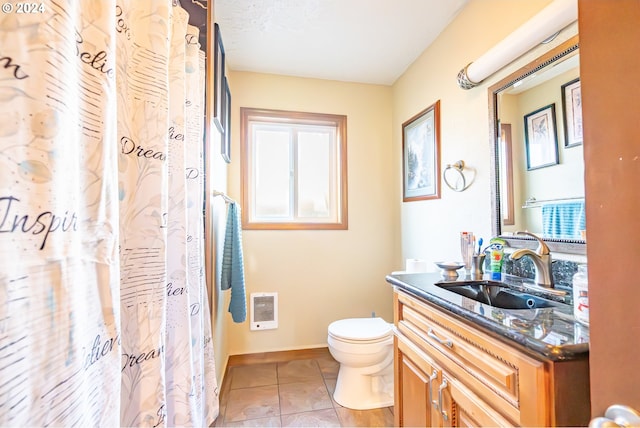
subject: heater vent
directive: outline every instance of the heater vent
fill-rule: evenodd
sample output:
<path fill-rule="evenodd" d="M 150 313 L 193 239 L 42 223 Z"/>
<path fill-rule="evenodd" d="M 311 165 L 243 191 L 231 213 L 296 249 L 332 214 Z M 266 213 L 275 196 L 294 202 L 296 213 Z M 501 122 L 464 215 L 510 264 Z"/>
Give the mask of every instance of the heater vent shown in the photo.
<path fill-rule="evenodd" d="M 277 293 L 251 293 L 250 297 L 251 301 L 251 321 L 250 326 L 251 330 L 277 329 L 278 325 L 278 297 Z"/>

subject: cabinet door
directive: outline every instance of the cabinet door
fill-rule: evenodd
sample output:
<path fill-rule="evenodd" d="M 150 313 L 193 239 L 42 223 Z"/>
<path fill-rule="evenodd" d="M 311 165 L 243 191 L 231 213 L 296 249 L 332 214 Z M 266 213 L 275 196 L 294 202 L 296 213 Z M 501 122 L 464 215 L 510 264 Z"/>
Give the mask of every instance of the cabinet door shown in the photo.
<path fill-rule="evenodd" d="M 437 385 L 438 371 L 416 350 L 401 337 L 398 336 L 395 356 L 396 372 L 395 414 L 395 422 L 396 426 L 426 427 L 439 426 L 438 419 L 439 415 L 432 405 L 434 398 L 434 389 Z"/>
<path fill-rule="evenodd" d="M 550 390 L 550 378 L 546 372 L 546 363 L 535 359 L 496 339 L 471 325 L 428 303 L 420 301 L 405 293 L 397 290 L 396 319 L 398 334 L 421 350 L 431 363 L 441 369 L 449 379 L 458 381 L 473 391 L 475 395 L 488 404 L 505 418 L 520 426 L 552 426 L 549 403 L 544 393 Z M 453 424 L 456 423 L 457 414 L 452 414 Z"/>
<path fill-rule="evenodd" d="M 431 407 L 429 404 L 429 398 L 431 394 L 430 388 L 431 388 L 430 376 L 425 373 L 409 358 L 400 351 L 399 354 L 399 373 L 398 380 L 400 383 L 401 395 L 397 401 L 395 411 L 399 419 L 399 426 L 420 426 L 424 427 L 431 426 Z"/>
<path fill-rule="evenodd" d="M 480 426 L 507 427 L 513 426 L 506 419 L 469 389 L 460 381 L 441 369 L 424 351 L 400 334 L 396 336 L 395 356 L 396 365 L 395 418 L 395 425 L 400 427 L 404 426 L 417 427 L 476 427 Z"/>
<path fill-rule="evenodd" d="M 488 404 L 471 391 L 463 384 L 455 379 L 448 379 L 449 398 L 456 403 L 456 422 L 459 427 L 511 427 L 514 426 Z"/>

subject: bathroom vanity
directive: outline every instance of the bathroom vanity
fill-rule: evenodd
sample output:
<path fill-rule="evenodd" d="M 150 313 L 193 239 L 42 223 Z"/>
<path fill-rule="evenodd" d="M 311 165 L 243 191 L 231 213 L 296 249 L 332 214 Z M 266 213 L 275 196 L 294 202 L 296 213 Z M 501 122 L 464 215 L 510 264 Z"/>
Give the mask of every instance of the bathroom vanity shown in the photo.
<path fill-rule="evenodd" d="M 482 285 L 482 293 L 474 294 L 474 286 L 465 278 L 445 282 L 439 273 L 389 275 L 386 279 L 394 288 L 394 323 L 396 327 L 394 349 L 395 381 L 395 426 L 587 426 L 590 416 L 588 348 L 588 329 L 574 320 L 571 305 L 557 301 L 540 299 L 535 295 L 520 293 L 492 294 Z"/>

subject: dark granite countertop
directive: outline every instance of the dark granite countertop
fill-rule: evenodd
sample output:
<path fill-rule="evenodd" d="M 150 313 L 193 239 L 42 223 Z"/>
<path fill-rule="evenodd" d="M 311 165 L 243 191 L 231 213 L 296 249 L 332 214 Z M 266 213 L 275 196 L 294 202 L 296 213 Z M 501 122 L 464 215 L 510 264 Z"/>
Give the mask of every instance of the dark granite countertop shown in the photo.
<path fill-rule="evenodd" d="M 500 309 L 453 292 L 434 284 L 445 280 L 439 273 L 399 273 L 386 276 L 386 280 L 392 285 L 461 318 L 475 325 L 481 330 L 500 337 L 508 343 L 519 345 L 545 358 L 555 361 L 559 361 L 587 357 L 589 349 L 589 328 L 574 320 L 572 304 L 558 304 L 547 308 L 525 309 Z M 522 283 L 522 279 L 505 276 L 504 281 L 517 287 L 518 282 Z M 453 281 L 462 282 L 466 279 L 462 276 Z"/>

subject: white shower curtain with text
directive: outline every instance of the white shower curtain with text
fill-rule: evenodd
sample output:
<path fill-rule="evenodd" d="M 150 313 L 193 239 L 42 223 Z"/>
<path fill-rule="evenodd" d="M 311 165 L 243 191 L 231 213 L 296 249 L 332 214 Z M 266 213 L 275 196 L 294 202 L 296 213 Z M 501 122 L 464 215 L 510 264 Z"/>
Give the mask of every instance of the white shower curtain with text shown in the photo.
<path fill-rule="evenodd" d="M 218 391 L 215 375 L 209 308 L 204 278 L 203 157 L 204 56 L 198 45 L 198 30 L 188 25 L 188 14 L 169 0 L 104 0 L 98 1 L 64 0 L 43 3 L 27 15 L 4 8 L 0 18 L 0 363 L 0 426 L 208 426 L 218 414 Z"/>

